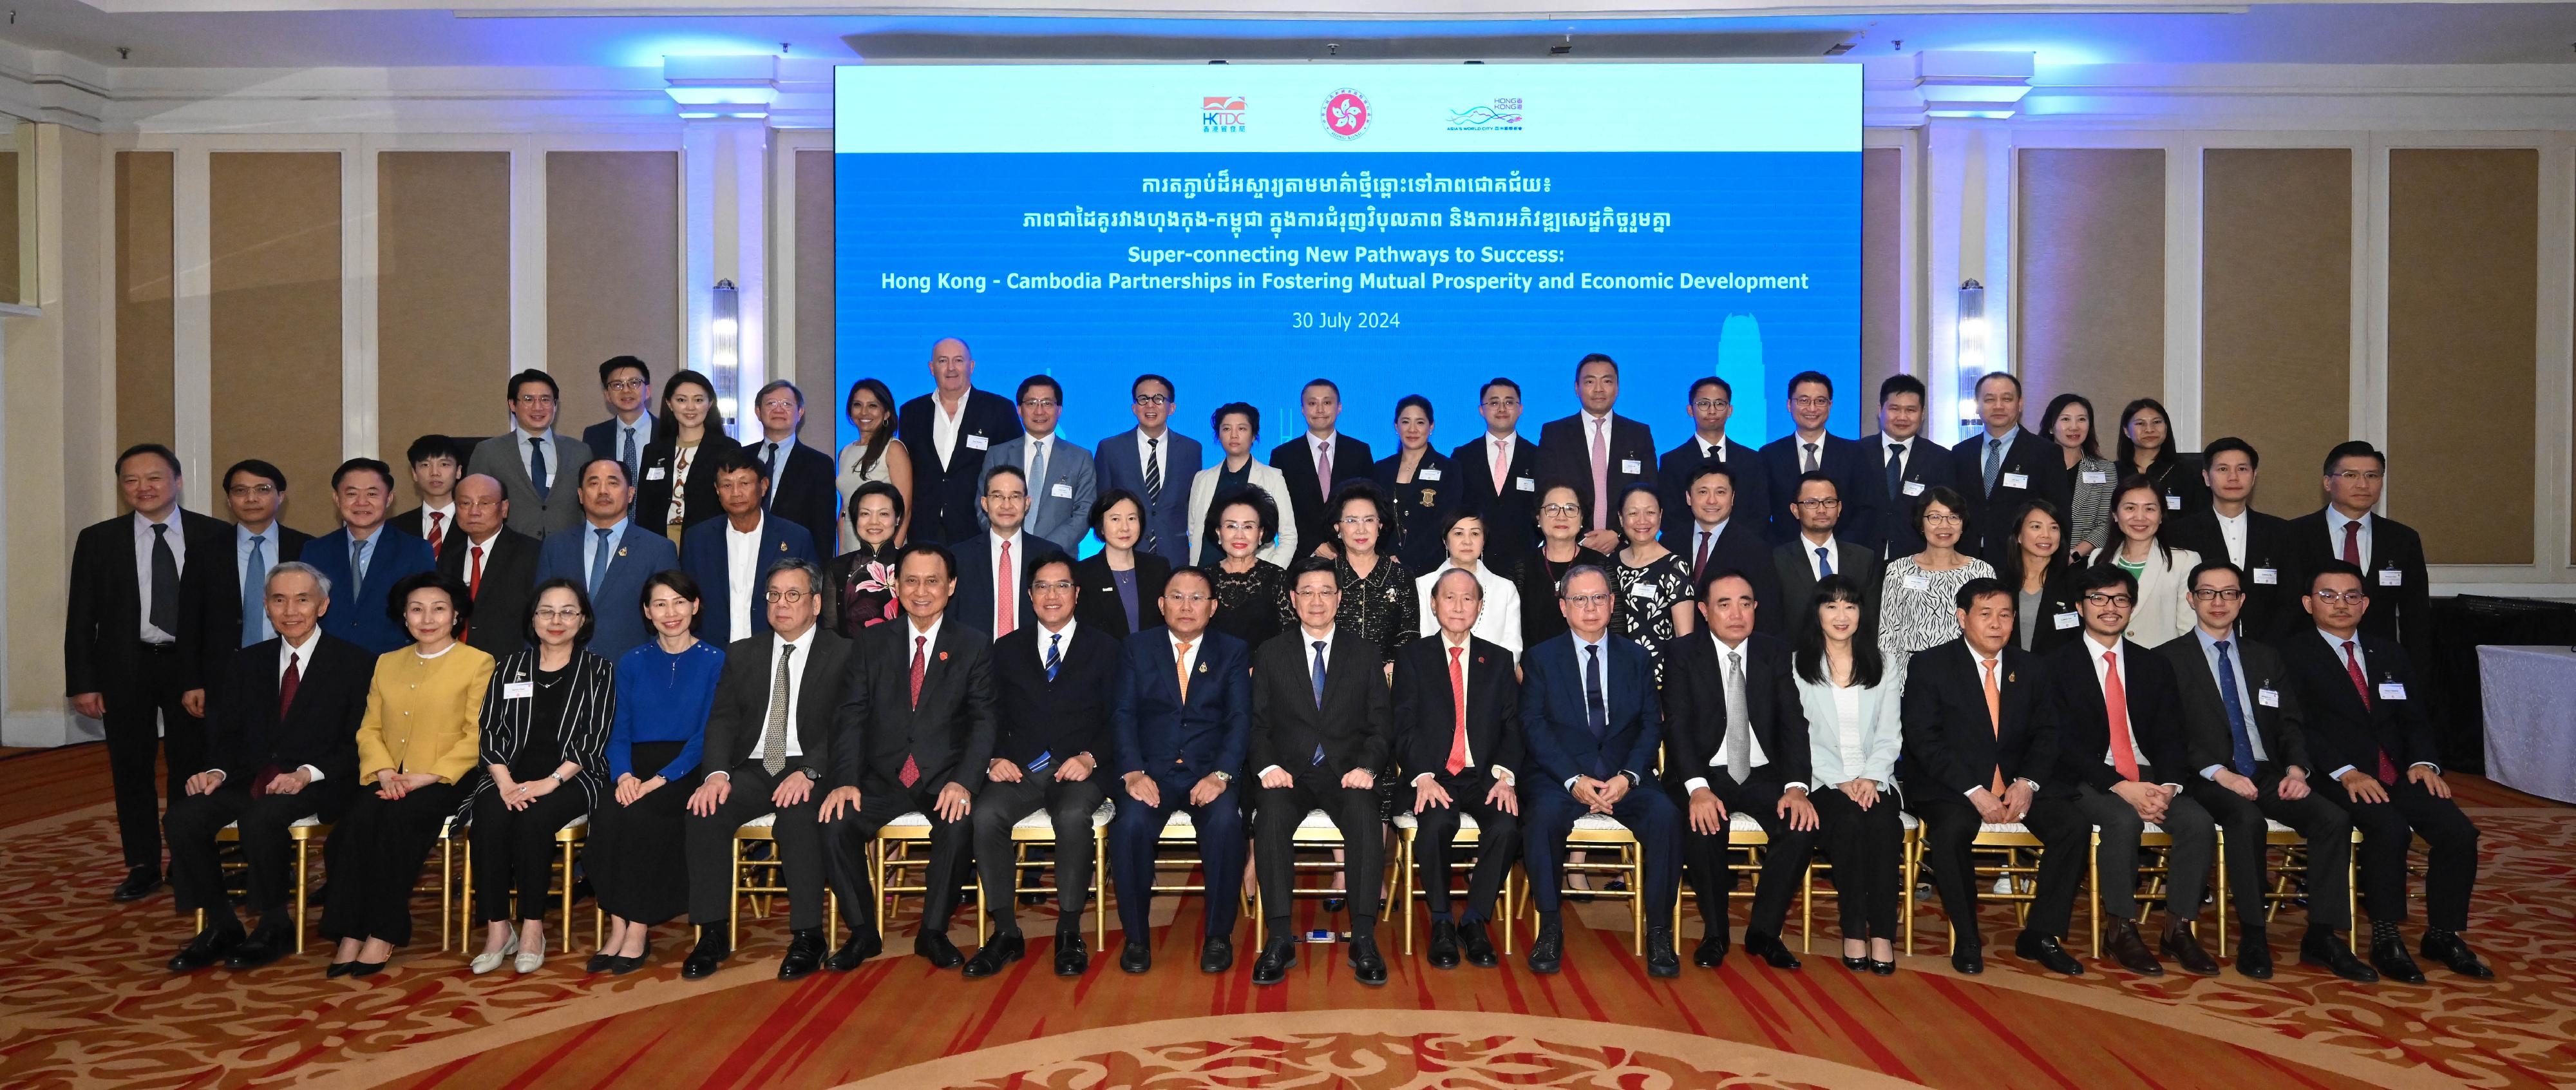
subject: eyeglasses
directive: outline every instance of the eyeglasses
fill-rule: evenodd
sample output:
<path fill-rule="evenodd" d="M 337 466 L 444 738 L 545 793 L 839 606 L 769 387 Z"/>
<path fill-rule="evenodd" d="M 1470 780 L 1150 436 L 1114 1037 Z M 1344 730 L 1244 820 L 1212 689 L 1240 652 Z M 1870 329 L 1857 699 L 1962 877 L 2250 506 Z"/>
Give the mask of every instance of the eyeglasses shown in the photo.
<path fill-rule="evenodd" d="M 247 499 L 257 497 L 264 498 L 277 494 L 277 489 L 271 485 L 263 483 L 254 485 L 236 485 L 227 489 L 228 495 L 236 498 Z"/>
<path fill-rule="evenodd" d="M 1932 525 L 1960 525 L 1963 521 L 1961 516 L 1953 514 L 1925 514 L 1922 519 L 1924 523 Z"/>
<path fill-rule="evenodd" d="M 1811 510 L 1821 510 L 1840 507 L 1843 503 L 1837 498 L 1822 498 L 1820 499 L 1805 499 L 1793 501 L 1793 506 Z"/>
<path fill-rule="evenodd" d="M 821 595 L 800 589 L 792 589 L 780 590 L 775 589 L 765 592 L 764 599 L 771 604 L 794 604 L 799 603 L 809 597 L 817 597 Z"/>
<path fill-rule="evenodd" d="M 1563 601 L 1577 608 L 1592 608 L 1604 606 L 1610 602 L 1612 596 L 1606 593 L 1596 592 L 1587 594 L 1564 596 Z"/>
<path fill-rule="evenodd" d="M 1301 587 L 1292 591 L 1292 595 L 1299 598 L 1314 600 L 1339 596 L 1341 592 L 1338 586 L 1321 588 L 1311 587 Z"/>
<path fill-rule="evenodd" d="M 557 398 L 552 395 L 521 394 L 515 398 L 518 403 L 531 406 L 556 404 Z"/>
<path fill-rule="evenodd" d="M 633 379 L 619 379 L 607 382 L 606 387 L 609 391 L 620 392 L 628 392 L 644 389 L 648 384 L 645 380 Z"/>
<path fill-rule="evenodd" d="M 1163 600 L 1171 603 L 1185 605 L 1194 605 L 1206 603 L 1211 599 L 1206 593 L 1199 592 L 1167 591 Z"/>
<path fill-rule="evenodd" d="M 1056 400 L 1051 398 L 1033 397 L 1021 401 L 1020 405 L 1025 408 L 1040 408 L 1051 409 L 1059 407 L 1060 403 Z"/>
<path fill-rule="evenodd" d="M 1029 495 L 1025 492 L 1014 492 L 988 491 L 985 495 L 986 499 L 995 502 L 1026 501 Z"/>
<path fill-rule="evenodd" d="M 1580 504 L 1560 503 L 1542 505 L 1540 510 L 1543 514 L 1552 515 L 1580 515 L 1581 509 Z"/>
<path fill-rule="evenodd" d="M 1512 407 L 1518 407 L 1522 403 L 1516 398 L 1497 397 L 1484 399 L 1482 405 L 1489 408 Z"/>
<path fill-rule="evenodd" d="M 1168 395 L 1160 394 L 1141 394 L 1134 397 L 1134 403 L 1141 406 L 1156 407 L 1170 405 L 1174 399 Z"/>
<path fill-rule="evenodd" d="M 1823 408 L 1830 407 L 1833 399 L 1829 396 L 1803 395 L 1791 399 L 1791 404 L 1797 407 L 1806 408 Z"/>
<path fill-rule="evenodd" d="M 2132 596 L 2121 594 L 2106 594 L 2097 592 L 2086 594 L 2082 600 L 2088 604 L 2097 607 L 2105 607 L 2128 608 L 2136 603 Z"/>
<path fill-rule="evenodd" d="M 1348 526 L 1375 525 L 1380 521 L 1376 515 L 1358 515 L 1356 516 L 1344 516 L 1338 520 L 1341 525 Z"/>
<path fill-rule="evenodd" d="M 583 616 L 583 610 L 576 606 L 571 607 L 539 607 L 534 610 L 534 616 L 540 620 L 576 620 Z"/>
<path fill-rule="evenodd" d="M 2190 592 L 2194 600 L 2203 601 L 2237 602 L 2245 597 L 2244 591 L 2237 588 L 2227 588 L 2225 589 L 2195 589 Z"/>
<path fill-rule="evenodd" d="M 1705 410 L 1715 410 L 1731 408 L 1731 401 L 1725 399 L 1710 398 L 1692 400 L 1691 408 Z"/>
<path fill-rule="evenodd" d="M 2359 482 L 2379 483 L 2385 475 L 2382 471 L 2352 471 L 2348 470 L 2337 472 L 2331 476 L 2346 483 Z"/>
<path fill-rule="evenodd" d="M 2310 592 L 2310 597 L 2321 603 L 2330 604 L 2346 603 L 2353 604 L 2360 604 L 2366 601 L 2367 593 L 2363 590 L 2357 588 L 2349 591 L 2339 592 L 2331 590 L 2318 590 Z"/>
<path fill-rule="evenodd" d="M 759 411 L 782 410 L 789 410 L 801 408 L 801 404 L 797 402 L 792 398 L 782 397 L 760 403 L 758 407 Z"/>
<path fill-rule="evenodd" d="M 1056 592 L 1071 591 L 1076 584 L 1068 580 L 1033 581 L 1029 588 L 1031 593 L 1044 592 Z"/>

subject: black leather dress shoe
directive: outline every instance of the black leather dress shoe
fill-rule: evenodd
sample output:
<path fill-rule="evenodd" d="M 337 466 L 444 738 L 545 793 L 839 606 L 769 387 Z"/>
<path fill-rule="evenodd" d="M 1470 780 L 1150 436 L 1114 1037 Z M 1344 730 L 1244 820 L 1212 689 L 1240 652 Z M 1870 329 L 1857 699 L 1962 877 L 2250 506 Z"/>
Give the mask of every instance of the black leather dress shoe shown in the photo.
<path fill-rule="evenodd" d="M 258 968 L 278 961 L 289 953 L 293 944 L 292 936 L 279 931 L 255 931 L 232 950 L 223 963 L 227 971 L 241 971 Z"/>
<path fill-rule="evenodd" d="M 2163 968 L 2146 945 L 2133 920 L 2115 917 L 2110 920 L 2104 945 L 2114 961 L 2128 971 L 2145 976 L 2163 976 Z"/>
<path fill-rule="evenodd" d="M 1695 949 L 1692 962 L 1695 966 L 1712 969 L 1720 968 L 1731 948 L 1730 936 L 1721 932 L 1713 932 L 1705 936 Z"/>
<path fill-rule="evenodd" d="M 1499 958 L 1482 920 L 1462 925 L 1459 929 L 1460 941 L 1463 957 L 1468 964 L 1483 968 L 1491 968 L 1499 965 Z"/>
<path fill-rule="evenodd" d="M 978 949 L 977 953 L 964 964 L 962 975 L 969 979 L 993 976 L 1009 964 L 1022 960 L 1025 954 L 1025 941 L 1020 933 L 997 934 Z"/>
<path fill-rule="evenodd" d="M 1149 941 L 1139 937 L 1128 937 L 1123 942 L 1119 963 L 1121 970 L 1130 974 L 1141 974 L 1151 970 L 1152 958 Z"/>
<path fill-rule="evenodd" d="M 1950 959 L 1955 971 L 1967 975 L 1977 975 L 1983 973 L 1982 947 L 1962 945 L 1954 949 Z"/>
<path fill-rule="evenodd" d="M 1432 967 L 1445 970 L 1456 968 L 1461 962 L 1457 925 L 1448 919 L 1439 919 L 1432 922 L 1430 939 L 1426 959 Z"/>
<path fill-rule="evenodd" d="M 2222 969 L 2205 949 L 2187 926 L 2176 922 L 2168 926 L 2161 935 L 2159 947 L 2164 956 L 2173 960 L 2185 971 L 2200 976 L 2218 976 Z"/>
<path fill-rule="evenodd" d="M 2440 962 L 2452 972 L 2478 979 L 2494 979 L 2495 973 L 2479 959 L 2462 937 L 2456 933 L 2428 931 L 2421 947 L 2423 957 Z"/>
<path fill-rule="evenodd" d="M 2402 939 L 2392 939 L 2373 943 L 2369 962 L 2383 978 L 2407 984 L 2424 984 L 2426 979 L 2407 951 Z"/>
<path fill-rule="evenodd" d="M 1053 960 L 1055 974 L 1062 977 L 1080 977 L 1087 971 L 1089 955 L 1085 941 L 1078 932 L 1058 934 Z"/>
<path fill-rule="evenodd" d="M 1561 924 L 1542 923 L 1535 937 L 1528 955 L 1527 966 L 1532 973 L 1545 975 L 1560 973 L 1563 954 L 1563 934 Z"/>
<path fill-rule="evenodd" d="M 855 969 L 884 952 L 881 934 L 873 931 L 862 934 L 854 931 L 848 939 L 825 960 L 824 967 L 837 972 L 847 972 Z"/>
<path fill-rule="evenodd" d="M 1350 944 L 1348 962 L 1358 983 L 1373 987 L 1386 985 L 1388 978 L 1388 968 L 1373 936 L 1353 938 Z"/>
<path fill-rule="evenodd" d="M 944 932 L 928 931 L 916 936 L 914 952 L 932 964 L 935 968 L 944 969 L 954 968 L 962 964 L 964 956 Z"/>
<path fill-rule="evenodd" d="M 2265 980 L 2271 979 L 2274 973 L 2274 963 L 2267 938 L 2259 934 L 2242 937 L 2235 961 L 2235 967 L 2240 974 L 2252 979 Z"/>
<path fill-rule="evenodd" d="M 2016 941 L 2016 954 L 2032 961 L 2051 971 L 2070 976 L 2079 976 L 2085 973 L 2083 966 L 2063 949 L 2058 939 L 2025 931 Z M 2133 924 L 2129 932 L 2132 940 L 2137 941 Z M 2143 945 L 2141 941 L 2139 950 L 2143 955 Z"/>
<path fill-rule="evenodd" d="M 2360 960 L 2337 934 L 2330 931 L 2312 930 L 2303 937 L 2300 945 L 2299 962 L 2304 965 L 2326 968 L 2341 978 L 2358 983 L 2378 983 L 2379 973 Z"/>
<path fill-rule="evenodd" d="M 1256 960 L 1252 978 L 1254 984 L 1265 986 L 1279 983 L 1284 980 L 1286 971 L 1296 964 L 1296 941 L 1290 938 L 1274 937 L 1265 946 Z"/>
<path fill-rule="evenodd" d="M 1221 974 L 1231 970 L 1234 962 L 1234 953 L 1230 936 L 1218 935 L 1206 938 L 1203 943 L 1200 965 L 1201 972 L 1209 974 Z"/>
<path fill-rule="evenodd" d="M 791 938 L 778 971 L 778 980 L 789 981 L 801 979 L 819 970 L 826 953 L 824 937 L 820 929 L 800 929 L 791 931 Z"/>
<path fill-rule="evenodd" d="M 237 927 L 201 931 L 167 962 L 167 969 L 173 973 L 191 973 L 223 962 L 245 940 L 244 932 Z"/>
<path fill-rule="evenodd" d="M 1801 968 L 1801 961 L 1775 936 L 1759 932 L 1747 931 L 1744 944 L 1748 953 L 1758 957 L 1774 969 L 1793 970 Z"/>
<path fill-rule="evenodd" d="M 722 966 L 733 952 L 722 926 L 708 926 L 700 928 L 700 935 L 693 949 L 684 961 L 681 974 L 683 978 L 692 980 L 705 978 Z"/>
<path fill-rule="evenodd" d="M 1649 929 L 1646 945 L 1646 965 L 1648 974 L 1652 977 L 1670 978 L 1679 976 L 1680 962 L 1675 946 L 1672 930 L 1668 927 L 1653 927 Z"/>
<path fill-rule="evenodd" d="M 129 869 L 128 875 L 112 892 L 113 900 L 120 903 L 140 900 L 151 895 L 162 883 L 162 874 L 156 867 L 140 866 Z"/>

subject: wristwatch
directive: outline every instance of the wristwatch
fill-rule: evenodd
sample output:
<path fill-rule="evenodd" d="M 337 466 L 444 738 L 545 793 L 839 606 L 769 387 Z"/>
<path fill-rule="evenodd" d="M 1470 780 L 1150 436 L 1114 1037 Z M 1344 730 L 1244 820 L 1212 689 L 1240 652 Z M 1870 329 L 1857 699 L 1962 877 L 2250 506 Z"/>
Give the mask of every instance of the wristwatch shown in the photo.
<path fill-rule="evenodd" d="M 548 773 L 548 778 L 554 781 L 560 786 L 567 782 L 563 776 L 558 771 Z"/>
<path fill-rule="evenodd" d="M 1219 779 L 1221 783 L 1230 783 L 1233 777 L 1231 773 L 1220 770 L 1209 774 Z"/>

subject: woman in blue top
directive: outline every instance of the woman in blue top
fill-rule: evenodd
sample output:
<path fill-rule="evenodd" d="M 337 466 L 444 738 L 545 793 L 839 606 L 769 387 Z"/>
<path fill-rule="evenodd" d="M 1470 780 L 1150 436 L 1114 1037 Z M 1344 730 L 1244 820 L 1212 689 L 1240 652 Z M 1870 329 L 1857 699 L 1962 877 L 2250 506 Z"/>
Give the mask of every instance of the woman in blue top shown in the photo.
<path fill-rule="evenodd" d="M 617 709 L 607 746 L 607 766 L 614 799 L 596 808 L 584 863 L 610 930 L 587 969 L 624 975 L 642 966 L 650 955 L 649 928 L 684 912 L 688 893 L 683 845 L 685 802 L 700 782 L 699 764 L 723 649 L 696 639 L 690 631 L 702 600 L 697 584 L 683 572 L 668 569 L 646 578 L 641 606 L 658 639 L 629 651 L 616 662 Z"/>

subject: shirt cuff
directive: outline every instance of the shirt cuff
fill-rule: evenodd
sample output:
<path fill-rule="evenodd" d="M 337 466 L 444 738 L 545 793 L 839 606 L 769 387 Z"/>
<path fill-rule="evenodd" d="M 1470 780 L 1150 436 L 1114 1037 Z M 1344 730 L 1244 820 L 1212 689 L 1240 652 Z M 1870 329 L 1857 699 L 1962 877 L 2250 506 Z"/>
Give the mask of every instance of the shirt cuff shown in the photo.
<path fill-rule="evenodd" d="M 1435 773 L 1425 771 L 1412 778 L 1412 784 L 1418 788 L 1424 785 L 1425 781 L 1436 779 Z"/>
<path fill-rule="evenodd" d="M 712 781 L 720 778 L 730 780 L 730 773 L 723 770 L 716 770 L 706 773 L 705 780 Z"/>
<path fill-rule="evenodd" d="M 2217 774 L 2225 768 L 2221 765 L 2214 763 L 2200 769 L 2200 773 L 2204 778 L 2213 782 L 2217 782 Z"/>
<path fill-rule="evenodd" d="M 1803 794 L 1809 792 L 1810 787 L 1807 783 L 1801 782 L 1791 782 L 1783 785 L 1784 792 L 1790 789 L 1795 789 Z"/>
<path fill-rule="evenodd" d="M 307 775 L 308 783 L 319 782 L 325 779 L 324 773 L 315 766 L 308 764 L 299 766 L 299 770 Z"/>
<path fill-rule="evenodd" d="M 2351 764 L 2347 764 L 2336 769 L 2330 774 L 2330 778 L 2339 780 L 2345 773 L 2354 771 L 2356 766 Z"/>
<path fill-rule="evenodd" d="M 1687 793 L 1694 793 L 1710 786 L 1710 781 L 1705 777 L 1695 777 L 1685 781 L 1684 786 Z"/>
<path fill-rule="evenodd" d="M 1570 792 L 1577 782 L 1580 777 L 1569 777 L 1564 781 L 1563 786 Z"/>
<path fill-rule="evenodd" d="M 1983 785 L 1978 785 L 1970 789 L 1964 794 L 1972 800 L 1981 793 L 1985 793 L 1990 797 L 1994 797 L 1992 792 L 1988 791 L 1987 787 Z"/>
<path fill-rule="evenodd" d="M 2168 782 L 2158 785 L 2168 789 L 2173 792 L 2178 793 L 2182 790 L 2183 785 L 2179 783 Z"/>
<path fill-rule="evenodd" d="M 203 771 L 201 774 L 208 774 L 215 775 L 218 779 L 219 784 L 229 778 L 221 768 L 210 768 Z"/>
<path fill-rule="evenodd" d="M 1275 770 L 1279 770 L 1284 772 L 1284 767 L 1275 763 L 1262 769 L 1257 773 L 1256 778 L 1262 778 L 1267 776 L 1268 772 Z"/>
<path fill-rule="evenodd" d="M 1516 776 L 1508 769 L 1499 765 L 1492 765 L 1489 769 L 1492 778 L 1504 786 L 1513 786 L 1516 782 Z"/>
<path fill-rule="evenodd" d="M 2410 770 L 2416 767 L 2432 768 L 2439 775 L 2440 769 L 2436 763 L 2427 761 L 2418 761 L 2409 765 Z"/>

